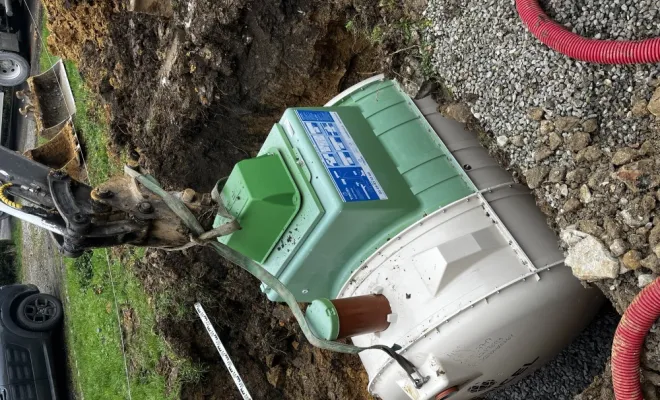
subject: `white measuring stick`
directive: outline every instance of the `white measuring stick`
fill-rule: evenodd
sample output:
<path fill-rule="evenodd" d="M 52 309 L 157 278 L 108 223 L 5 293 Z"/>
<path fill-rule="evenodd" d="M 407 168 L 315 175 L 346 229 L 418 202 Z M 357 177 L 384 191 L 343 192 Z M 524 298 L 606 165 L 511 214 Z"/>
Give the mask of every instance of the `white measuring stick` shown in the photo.
<path fill-rule="evenodd" d="M 252 400 L 252 398 L 248 391 L 244 382 L 240 376 L 231 359 L 215 330 L 212 324 L 200 303 L 196 303 L 195 308 L 207 331 L 210 337 L 218 351 L 225 365 L 233 379 L 238 389 L 244 400 Z"/>

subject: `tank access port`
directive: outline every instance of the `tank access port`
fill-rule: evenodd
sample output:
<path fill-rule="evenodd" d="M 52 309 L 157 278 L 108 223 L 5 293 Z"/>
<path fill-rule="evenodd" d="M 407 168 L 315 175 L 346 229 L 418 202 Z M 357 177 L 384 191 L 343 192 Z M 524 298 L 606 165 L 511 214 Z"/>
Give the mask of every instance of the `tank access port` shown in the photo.
<path fill-rule="evenodd" d="M 306 310 L 306 318 L 312 330 L 317 337 L 327 340 L 343 339 L 370 333 L 382 332 L 388 328 L 390 324 L 388 317 L 392 313 L 389 301 L 385 296 L 378 294 L 330 300 L 326 299 L 318 299 L 313 301 Z"/>

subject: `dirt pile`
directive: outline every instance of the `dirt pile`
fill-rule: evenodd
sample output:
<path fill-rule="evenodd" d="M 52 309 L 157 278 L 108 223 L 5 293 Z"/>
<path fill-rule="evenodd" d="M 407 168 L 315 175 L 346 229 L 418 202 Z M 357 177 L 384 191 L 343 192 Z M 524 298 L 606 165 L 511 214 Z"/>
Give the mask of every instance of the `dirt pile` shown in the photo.
<path fill-rule="evenodd" d="M 223 263 L 214 252 L 193 250 L 185 253 L 150 252 L 145 262 L 137 267 L 138 274 L 153 297 L 158 300 L 160 293 L 167 293 L 167 312 L 161 313 L 158 322 L 159 329 L 178 354 L 190 354 L 194 362 L 201 363 L 208 369 L 204 379 L 200 382 L 184 387 L 182 398 L 189 399 L 220 398 L 225 399 L 240 398 L 203 326 L 194 313 L 194 301 L 200 301 L 211 318 L 221 338 L 254 398 L 275 399 L 370 399 L 365 390 L 368 380 L 358 358 L 318 350 L 310 346 L 301 335 L 288 308 L 268 301 L 259 290 L 259 283 L 241 270 Z M 167 376 L 172 372 L 167 370 L 162 373 Z M 187 266 L 172 268 L 167 266 Z"/>
<path fill-rule="evenodd" d="M 244 0 L 229 3 L 198 0 L 176 5 L 172 20 L 105 7 L 108 35 L 98 43 L 94 41 L 83 43 L 79 66 L 88 80 L 111 106 L 114 141 L 133 150 L 136 157 L 168 186 L 185 184 L 200 190 L 209 189 L 217 178 L 227 174 L 235 161 L 252 155 L 284 108 L 295 105 L 320 105 L 343 87 L 364 77 L 363 73 L 373 72 L 374 51 L 369 41 L 351 34 L 345 28 L 346 22 L 356 11 L 347 0 L 313 5 L 303 1 L 279 4 Z M 366 63 L 369 69 L 360 70 Z"/>
<path fill-rule="evenodd" d="M 52 53 L 73 61 L 79 65 L 84 46 L 89 45 L 102 50 L 109 31 L 107 15 L 120 10 L 122 6 L 122 2 L 118 0 L 111 0 L 95 2 L 76 0 L 43 0 L 48 12 L 48 28 L 50 33 L 47 44 Z"/>

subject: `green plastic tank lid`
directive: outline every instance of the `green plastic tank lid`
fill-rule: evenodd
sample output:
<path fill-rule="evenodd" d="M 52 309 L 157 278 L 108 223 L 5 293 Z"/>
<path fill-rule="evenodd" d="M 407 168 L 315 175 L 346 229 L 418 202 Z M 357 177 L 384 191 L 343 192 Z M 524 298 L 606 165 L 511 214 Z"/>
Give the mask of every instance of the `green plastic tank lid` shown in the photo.
<path fill-rule="evenodd" d="M 314 334 L 319 338 L 327 340 L 335 340 L 338 338 L 340 326 L 339 323 L 339 319 L 336 308 L 329 299 L 322 298 L 313 301 L 308 307 L 306 311 L 306 318 Z"/>
<path fill-rule="evenodd" d="M 284 161 L 275 148 L 272 153 L 241 161 L 236 165 L 221 191 L 221 198 L 229 213 L 237 219 L 242 229 L 227 236 L 223 236 L 217 239 L 223 243 L 258 262 L 264 262 L 301 208 L 301 198 L 300 193 Z M 228 219 L 218 214 L 214 222 L 214 228 L 224 223 Z"/>

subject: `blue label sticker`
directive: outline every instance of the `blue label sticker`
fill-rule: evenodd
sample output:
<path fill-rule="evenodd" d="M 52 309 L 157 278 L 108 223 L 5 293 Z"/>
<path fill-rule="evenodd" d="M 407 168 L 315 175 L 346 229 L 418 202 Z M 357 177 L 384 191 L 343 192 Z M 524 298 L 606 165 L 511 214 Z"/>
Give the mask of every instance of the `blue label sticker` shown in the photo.
<path fill-rule="evenodd" d="M 333 181 L 344 202 L 375 201 L 389 199 L 386 195 L 369 166 L 336 112 L 320 111 L 297 110 L 296 112 L 306 131 L 316 151 Z"/>

